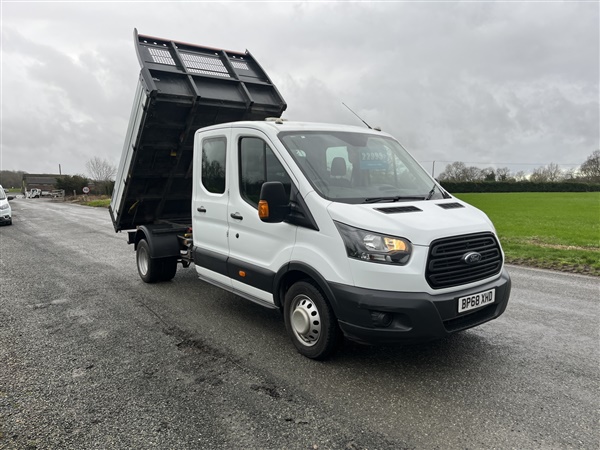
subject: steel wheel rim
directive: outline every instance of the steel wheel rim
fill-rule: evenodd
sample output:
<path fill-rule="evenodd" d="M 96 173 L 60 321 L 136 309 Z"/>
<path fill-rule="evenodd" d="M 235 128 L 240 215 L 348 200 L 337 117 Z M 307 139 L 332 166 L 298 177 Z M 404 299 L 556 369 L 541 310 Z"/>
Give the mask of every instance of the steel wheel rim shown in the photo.
<path fill-rule="evenodd" d="M 289 317 L 292 330 L 297 339 L 305 346 L 310 347 L 316 345 L 321 334 L 321 320 L 319 311 L 314 302 L 307 296 L 302 294 L 294 297 L 290 310 Z"/>
<path fill-rule="evenodd" d="M 141 273 L 144 277 L 147 273 L 148 269 L 148 253 L 145 247 L 141 247 L 139 248 L 138 249 L 138 266 Z"/>

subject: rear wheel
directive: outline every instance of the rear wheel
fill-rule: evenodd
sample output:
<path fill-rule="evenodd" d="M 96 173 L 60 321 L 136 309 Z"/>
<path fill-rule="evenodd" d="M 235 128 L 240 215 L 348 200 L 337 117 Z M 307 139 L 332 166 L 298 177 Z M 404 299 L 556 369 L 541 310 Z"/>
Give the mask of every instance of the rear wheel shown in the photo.
<path fill-rule="evenodd" d="M 342 334 L 330 305 L 317 287 L 308 281 L 300 281 L 292 285 L 285 295 L 284 310 L 284 319 L 286 328 L 297 350 L 306 357 L 319 360 L 325 359 L 333 354 L 337 350 L 342 338 Z"/>
<path fill-rule="evenodd" d="M 159 280 L 160 270 L 160 260 L 151 258 L 150 248 L 146 240 L 143 239 L 138 242 L 136 253 L 136 260 L 138 272 L 142 280 L 147 283 L 153 283 Z"/>
<path fill-rule="evenodd" d="M 174 278 L 177 270 L 177 262 L 178 262 L 176 257 L 167 257 L 161 259 L 160 278 L 161 281 L 169 281 Z"/>
<path fill-rule="evenodd" d="M 160 281 L 168 281 L 174 278 L 177 270 L 177 257 L 152 258 L 150 248 L 146 240 L 143 239 L 138 242 L 136 254 L 136 261 L 139 275 L 145 283 L 154 283 Z"/>

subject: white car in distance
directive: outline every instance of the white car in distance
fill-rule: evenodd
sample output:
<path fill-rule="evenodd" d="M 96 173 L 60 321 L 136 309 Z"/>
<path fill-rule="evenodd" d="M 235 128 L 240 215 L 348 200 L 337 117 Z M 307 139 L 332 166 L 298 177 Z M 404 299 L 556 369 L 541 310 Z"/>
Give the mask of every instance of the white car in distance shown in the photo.
<path fill-rule="evenodd" d="M 0 184 L 0 224 L 5 225 L 12 225 L 12 214 L 11 207 L 8 201 L 15 198 L 12 196 L 8 196 Z"/>

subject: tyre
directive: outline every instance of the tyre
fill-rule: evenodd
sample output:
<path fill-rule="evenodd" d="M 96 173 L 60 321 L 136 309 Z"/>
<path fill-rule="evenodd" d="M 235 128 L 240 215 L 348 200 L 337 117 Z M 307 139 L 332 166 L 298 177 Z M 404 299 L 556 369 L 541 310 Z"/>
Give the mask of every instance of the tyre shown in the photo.
<path fill-rule="evenodd" d="M 160 277 L 162 264 L 160 260 L 151 258 L 151 254 L 149 246 L 146 240 L 143 239 L 138 242 L 136 253 L 136 260 L 138 272 L 142 280 L 147 283 L 153 283 L 159 281 Z"/>
<path fill-rule="evenodd" d="M 333 354 L 337 349 L 343 337 L 332 309 L 320 290 L 312 283 L 308 281 L 300 281 L 292 285 L 285 295 L 284 306 L 284 318 L 286 329 L 299 353 L 309 358 L 319 360 L 325 359 Z"/>
<path fill-rule="evenodd" d="M 175 276 L 177 269 L 177 257 L 167 257 L 160 260 L 161 264 L 160 279 L 162 281 L 168 281 L 172 280 Z"/>

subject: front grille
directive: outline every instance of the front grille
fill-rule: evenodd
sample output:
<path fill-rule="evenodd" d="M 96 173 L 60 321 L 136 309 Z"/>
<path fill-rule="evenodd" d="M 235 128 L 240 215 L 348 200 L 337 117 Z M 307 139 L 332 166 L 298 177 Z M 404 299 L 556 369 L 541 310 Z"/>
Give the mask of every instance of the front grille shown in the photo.
<path fill-rule="evenodd" d="M 433 289 L 439 289 L 471 283 L 493 276 L 499 273 L 502 267 L 502 255 L 498 242 L 492 233 L 479 233 L 435 240 L 430 246 L 426 272 L 426 280 Z M 463 255 L 474 251 L 481 255 L 480 262 L 469 264 L 463 261 Z"/>

